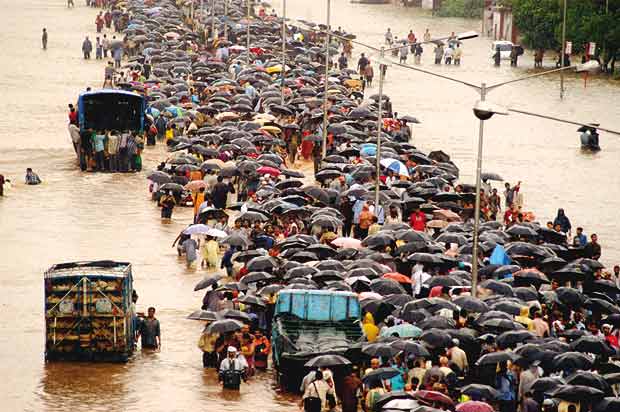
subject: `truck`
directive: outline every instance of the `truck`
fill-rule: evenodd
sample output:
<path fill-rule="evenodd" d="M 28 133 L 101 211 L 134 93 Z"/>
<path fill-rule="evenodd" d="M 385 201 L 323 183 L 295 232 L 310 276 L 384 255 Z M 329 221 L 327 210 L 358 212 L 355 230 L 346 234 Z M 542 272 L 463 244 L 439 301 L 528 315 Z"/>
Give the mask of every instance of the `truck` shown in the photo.
<path fill-rule="evenodd" d="M 44 273 L 45 319 L 45 361 L 64 360 L 126 362 L 132 354 L 134 349 L 135 326 L 132 299 L 133 289 L 131 263 L 105 260 L 61 263 L 53 265 Z"/>
<path fill-rule="evenodd" d="M 272 358 L 277 380 L 283 390 L 290 392 L 299 392 L 302 379 L 308 371 L 304 366 L 306 362 L 316 356 L 328 353 L 351 357 L 349 349 L 363 337 L 360 320 L 361 310 L 357 295 L 351 292 L 316 290 L 300 290 L 292 289 L 279 291 L 275 306 L 272 330 Z"/>

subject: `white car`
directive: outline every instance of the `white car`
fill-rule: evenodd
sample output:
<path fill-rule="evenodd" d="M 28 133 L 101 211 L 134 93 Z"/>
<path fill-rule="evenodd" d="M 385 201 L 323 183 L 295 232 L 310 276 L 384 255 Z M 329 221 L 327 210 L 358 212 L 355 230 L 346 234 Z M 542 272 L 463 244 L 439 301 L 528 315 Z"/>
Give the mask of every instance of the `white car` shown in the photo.
<path fill-rule="evenodd" d="M 501 48 L 500 49 L 500 55 L 502 60 L 509 59 L 510 59 L 510 55 L 513 47 L 514 46 L 512 42 L 508 41 L 496 41 L 492 42 L 490 50 L 491 50 L 491 58 L 494 58 L 493 57 L 496 52 L 497 47 Z"/>

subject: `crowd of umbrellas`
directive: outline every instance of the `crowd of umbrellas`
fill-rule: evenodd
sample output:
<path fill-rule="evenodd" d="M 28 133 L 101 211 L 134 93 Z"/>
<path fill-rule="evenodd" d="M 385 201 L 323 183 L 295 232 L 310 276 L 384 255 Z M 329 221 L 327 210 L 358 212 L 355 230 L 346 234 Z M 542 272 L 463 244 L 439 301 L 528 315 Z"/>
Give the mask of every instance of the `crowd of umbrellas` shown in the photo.
<path fill-rule="evenodd" d="M 435 391 L 391 392 L 377 403 L 382 410 L 430 412 L 438 408 L 469 412 L 492 411 L 499 393 L 479 373 L 506 361 L 524 368 L 536 360 L 546 373 L 531 386 L 535 399 L 552 398 L 591 405 L 594 412 L 619 412 L 620 406 L 612 387 L 620 382 L 620 367 L 614 362 L 618 354 L 594 328 L 605 324 L 620 327 L 619 291 L 614 282 L 599 278 L 603 266 L 598 261 L 584 258 L 567 245 L 566 237 L 530 221 L 505 228 L 497 221 L 484 222 L 480 229 L 480 248 L 486 258 L 500 245 L 511 264 L 499 265 L 482 262 L 475 298 L 471 293 L 473 185 L 458 184 L 459 170 L 442 151 L 423 153 L 383 123 L 380 173 L 399 176 L 394 184 L 379 183 L 379 202 L 384 208 L 395 207 L 404 221 L 382 225 L 379 231 L 362 240 L 338 235 L 345 219 L 342 203 L 376 198 L 377 108 L 390 100 L 372 96 L 364 103 L 345 83 L 354 76 L 353 70 L 330 71 L 328 84 L 330 146 L 315 175 L 316 184 L 308 184 L 303 174 L 286 166 L 286 161 L 275 149 L 287 147 L 287 137 L 305 132 L 304 139 L 320 144 L 323 109 L 322 43 L 289 39 L 285 80 L 278 50 L 280 23 L 277 19 L 251 19 L 251 50 L 245 49 L 245 2 L 229 1 L 227 19 L 222 18 L 224 2 L 216 2 L 216 28 L 228 27 L 231 39 L 222 40 L 218 47 L 228 47 L 231 56 L 226 62 L 187 50 L 188 42 L 198 43 L 199 36 L 182 23 L 183 13 L 171 0 L 155 0 L 150 7 L 137 0 L 124 3 L 131 16 L 125 35 L 142 46 L 142 55 L 134 59 L 137 66 L 146 56 L 153 65 L 152 77 L 144 83 L 128 83 L 124 87 L 148 94 L 150 117 L 164 116 L 181 127 L 201 117 L 210 119 L 190 135 L 174 137 L 170 147 L 173 154 L 167 161 L 176 171 L 199 170 L 243 181 L 258 180 L 261 175 L 273 176 L 277 183 L 259 184 L 252 200 L 231 206 L 241 212 L 235 218 L 244 222 L 279 225 L 285 222 L 302 222 L 305 229 L 274 244 L 270 251 L 254 248 L 253 239 L 237 231 L 229 236 L 216 232 L 222 243 L 239 249 L 232 259 L 243 264 L 246 273 L 239 281 L 219 284 L 218 289 L 245 293 L 238 300 L 259 311 L 269 305 L 267 298 L 284 289 L 319 289 L 357 292 L 364 312 L 372 313 L 376 324 L 392 323 L 377 341 L 331 350 L 309 361 L 308 367 L 349 365 L 356 356 L 390 358 L 398 354 L 429 359 L 437 358 L 457 338 L 472 364 L 456 390 L 474 399 L 456 406 L 455 398 Z M 237 330 L 250 318 L 245 312 L 229 310 L 219 313 L 199 311 L 192 317 L 210 321 L 209 332 L 222 333 Z M 522 308 L 535 308 L 550 322 L 558 320 L 567 327 L 540 338 L 515 318 L 523 315 Z M 196 184 L 175 173 L 160 171 L 148 175 L 165 190 L 182 191 Z M 412 211 L 419 208 L 427 216 L 429 232 L 414 231 L 405 221 Z M 387 366 L 365 375 L 364 382 L 389 379 L 400 371 Z M 211 207 L 201 210 L 206 221 L 229 216 L 225 211 Z M 211 276 L 196 286 L 196 291 L 215 285 L 219 278 Z M 576 313 L 581 313 L 588 328 L 571 327 Z M 190 100 L 192 87 L 200 94 L 208 90 L 205 102 Z M 334 190 L 328 183 L 343 177 L 347 190 Z M 465 328 L 454 321 L 452 312 L 467 319 Z M 246 93 L 243 82 L 251 83 L 257 94 Z M 418 122 L 414 117 L 401 117 L 401 124 Z M 230 69 L 235 63 L 243 66 L 235 77 Z M 282 84 L 286 89 L 284 105 L 280 100 Z M 459 247 L 447 254 L 450 243 Z M 244 66 L 249 52 L 250 66 Z"/>

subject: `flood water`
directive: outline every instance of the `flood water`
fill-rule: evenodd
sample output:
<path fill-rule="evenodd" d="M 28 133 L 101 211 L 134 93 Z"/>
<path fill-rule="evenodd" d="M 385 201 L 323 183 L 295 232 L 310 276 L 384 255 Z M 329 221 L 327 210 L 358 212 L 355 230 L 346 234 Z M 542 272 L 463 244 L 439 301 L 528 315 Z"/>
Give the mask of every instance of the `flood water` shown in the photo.
<path fill-rule="evenodd" d="M 66 107 L 86 86 L 99 87 L 103 76 L 103 62 L 81 60 L 80 44 L 87 33 L 94 40 L 95 11 L 76 1 L 77 7 L 68 11 L 62 1 L 25 0 L 17 3 L 0 0 L 3 12 L 0 40 L 4 64 L 0 66 L 0 85 L 6 109 L 0 120 L 0 172 L 16 183 L 0 202 L 2 300 L 0 304 L 0 371 L 0 400 L 4 409 L 14 411 L 72 410 L 107 411 L 133 410 L 178 411 L 194 408 L 228 411 L 298 411 L 296 398 L 281 395 L 273 388 L 269 374 L 255 379 L 238 394 L 224 393 L 216 383 L 214 372 L 204 372 L 197 344 L 201 323 L 184 319 L 187 314 L 200 307 L 201 292 L 193 292 L 193 286 L 204 274 L 200 269 L 187 271 L 170 244 L 191 218 L 191 210 L 176 210 L 172 223 L 162 224 L 156 206 L 149 200 L 144 175 L 84 174 L 78 170 L 66 128 Z M 620 188 L 618 136 L 602 134 L 603 151 L 593 156 L 579 152 L 576 127 L 512 114 L 487 121 L 483 170 L 497 172 L 514 183 L 521 179 L 526 204 L 542 221 L 552 217 L 558 207 L 564 207 L 574 226 L 583 225 L 587 234 L 597 231 L 603 249 L 603 262 L 610 265 L 620 261 L 620 240 L 614 219 L 620 207 Z M 88 259 L 114 259 L 132 262 L 141 311 L 153 305 L 162 324 L 162 353 L 138 353 L 127 365 L 44 363 L 43 271 L 55 262 Z M 388 71 L 385 87 L 399 113 L 416 115 L 423 123 L 414 129 L 415 144 L 426 151 L 442 149 L 453 156 L 465 182 L 473 182 L 478 124 L 470 109 L 478 97 L 472 89 L 392 66 Z M 596 121 L 611 129 L 620 129 L 619 84 L 591 78 L 584 90 L 582 78 L 568 74 L 566 98 L 560 101 L 558 77 L 552 76 L 509 86 L 492 92 L 488 99 L 496 103 L 587 122 Z M 403 36 L 411 27 L 419 37 L 427 26 L 435 36 L 479 28 L 477 22 L 458 19 L 432 19 L 422 12 L 389 6 L 354 5 L 345 0 L 333 0 L 332 24 L 358 34 L 360 40 L 379 45 L 386 27 Z M 423 67 L 473 82 L 496 82 L 527 74 L 527 69 L 493 68 L 488 55 L 489 39 L 467 40 L 461 67 L 433 66 L 430 48 L 424 51 Z M 314 2 L 287 0 L 288 16 L 320 22 L 325 20 L 324 10 Z M 166 156 L 162 148 L 146 149 L 143 162 L 147 171 Z M 45 184 L 30 188 L 22 184 L 25 167 L 35 168 Z M 43 26 L 49 30 L 48 51 L 40 50 L 40 33 Z M 532 66 L 531 56 L 522 60 L 523 66 Z"/>

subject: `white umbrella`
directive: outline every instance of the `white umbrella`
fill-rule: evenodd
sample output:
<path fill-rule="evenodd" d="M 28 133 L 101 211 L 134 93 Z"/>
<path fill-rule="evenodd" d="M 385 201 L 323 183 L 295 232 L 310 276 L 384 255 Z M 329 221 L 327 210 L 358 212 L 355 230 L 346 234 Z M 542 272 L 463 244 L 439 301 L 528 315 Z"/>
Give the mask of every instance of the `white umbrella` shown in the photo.
<path fill-rule="evenodd" d="M 195 224 L 190 226 L 183 231 L 183 234 L 188 235 L 194 235 L 205 234 L 211 229 L 208 225 L 202 224 Z"/>
<path fill-rule="evenodd" d="M 213 228 L 210 228 L 205 234 L 208 236 L 219 238 L 224 238 L 228 236 L 229 235 L 225 232 L 221 230 Z"/>

